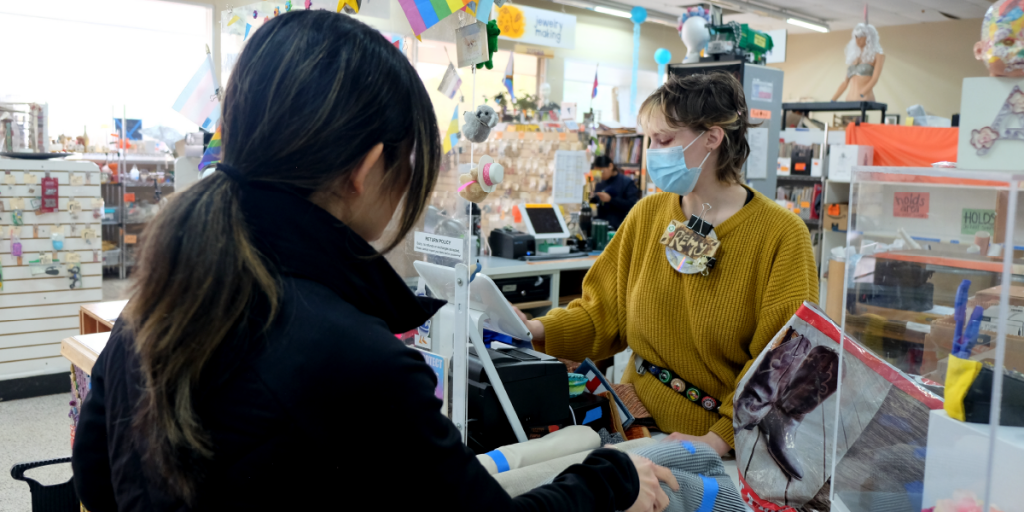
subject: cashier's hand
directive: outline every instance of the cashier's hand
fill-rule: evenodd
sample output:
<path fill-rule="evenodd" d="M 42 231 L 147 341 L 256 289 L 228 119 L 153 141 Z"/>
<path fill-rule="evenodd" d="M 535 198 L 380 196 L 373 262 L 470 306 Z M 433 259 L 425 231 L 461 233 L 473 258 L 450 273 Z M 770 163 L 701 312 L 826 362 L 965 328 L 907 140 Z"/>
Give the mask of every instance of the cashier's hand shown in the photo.
<path fill-rule="evenodd" d="M 513 306 L 513 308 L 521 320 L 525 323 L 533 338 L 532 342 L 542 346 L 545 340 L 545 332 L 544 325 L 538 320 L 529 320 L 523 312 L 518 308 Z"/>
<path fill-rule="evenodd" d="M 605 192 L 596 192 L 595 195 L 602 203 L 606 203 L 610 202 L 611 198 L 610 194 L 609 194 Z"/>
<path fill-rule="evenodd" d="M 731 449 L 727 442 L 714 432 L 709 432 L 702 436 L 694 436 L 676 432 L 669 435 L 663 442 L 676 442 L 683 441 L 698 442 L 706 444 L 713 448 L 721 457 L 728 454 Z"/>
<path fill-rule="evenodd" d="M 634 464 L 639 477 L 640 489 L 637 499 L 634 503 L 626 512 L 662 512 L 669 506 L 669 498 L 659 484 L 664 481 L 673 491 L 679 491 L 679 484 L 669 469 L 656 465 L 646 458 L 630 454 L 630 457 Z"/>

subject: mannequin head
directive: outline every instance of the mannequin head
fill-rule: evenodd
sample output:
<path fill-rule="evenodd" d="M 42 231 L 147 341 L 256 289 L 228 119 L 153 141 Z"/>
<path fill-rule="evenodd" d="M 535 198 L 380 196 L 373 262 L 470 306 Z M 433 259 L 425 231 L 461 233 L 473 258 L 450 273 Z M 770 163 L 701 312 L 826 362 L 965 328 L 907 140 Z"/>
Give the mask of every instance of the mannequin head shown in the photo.
<path fill-rule="evenodd" d="M 1024 0 L 1003 0 L 990 6 L 982 23 L 981 40 L 974 45 L 975 58 L 984 63 L 993 77 L 1024 77 Z"/>
<path fill-rule="evenodd" d="M 853 30 L 850 42 L 848 44 L 845 51 L 847 65 L 862 64 L 874 64 L 875 56 L 883 53 L 877 30 L 870 24 L 860 23 Z"/>

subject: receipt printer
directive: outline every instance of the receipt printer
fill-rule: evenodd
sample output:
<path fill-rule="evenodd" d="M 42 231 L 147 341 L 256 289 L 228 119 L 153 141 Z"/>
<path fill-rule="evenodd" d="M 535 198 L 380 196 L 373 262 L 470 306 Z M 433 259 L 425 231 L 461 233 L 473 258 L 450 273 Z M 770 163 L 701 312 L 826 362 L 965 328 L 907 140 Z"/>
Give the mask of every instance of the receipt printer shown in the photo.
<path fill-rule="evenodd" d="M 535 254 L 535 240 L 532 235 L 518 231 L 502 229 L 496 229 L 491 231 L 489 238 L 489 243 L 492 256 L 510 259 L 518 259 L 524 256 Z"/>
<path fill-rule="evenodd" d="M 492 361 L 524 429 L 562 423 L 569 415 L 568 377 L 565 365 L 553 357 L 524 348 L 499 350 L 488 349 Z M 516 438 L 474 348 L 469 347 L 468 406 L 470 447 L 478 453 L 484 453 L 500 446 L 516 443 Z"/>

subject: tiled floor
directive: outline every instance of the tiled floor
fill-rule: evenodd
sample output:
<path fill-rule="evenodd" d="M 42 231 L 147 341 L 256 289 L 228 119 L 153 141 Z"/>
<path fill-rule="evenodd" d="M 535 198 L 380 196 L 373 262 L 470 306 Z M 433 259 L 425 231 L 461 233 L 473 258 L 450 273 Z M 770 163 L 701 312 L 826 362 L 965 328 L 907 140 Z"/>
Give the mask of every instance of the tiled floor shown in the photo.
<path fill-rule="evenodd" d="M 26 483 L 14 480 L 8 471 L 14 464 L 67 457 L 71 454 L 70 441 L 69 392 L 55 395 L 11 401 L 0 402 L 0 511 L 31 511 L 29 489 Z M 73 475 L 69 463 L 30 470 L 27 475 L 47 486 L 67 481 Z"/>
<path fill-rule="evenodd" d="M 14 464 L 67 457 L 71 454 L 70 443 L 69 392 L 55 395 L 11 401 L 0 402 L 0 511 L 30 511 L 30 494 L 27 484 L 10 478 L 9 470 Z M 69 463 L 30 470 L 27 474 L 45 485 L 66 482 L 72 473 Z M 102 281 L 104 301 L 128 299 L 130 281 L 106 278 Z"/>

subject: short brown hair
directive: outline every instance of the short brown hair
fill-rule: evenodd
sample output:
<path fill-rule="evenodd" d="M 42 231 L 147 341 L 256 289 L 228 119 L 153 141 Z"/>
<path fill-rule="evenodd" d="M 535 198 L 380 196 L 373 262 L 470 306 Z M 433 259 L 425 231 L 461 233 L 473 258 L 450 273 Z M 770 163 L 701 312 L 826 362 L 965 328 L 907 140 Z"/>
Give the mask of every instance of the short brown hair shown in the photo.
<path fill-rule="evenodd" d="M 715 175 L 719 181 L 741 183 L 742 167 L 750 152 L 746 134 L 748 128 L 752 126 L 747 119 L 747 108 L 742 87 L 736 78 L 724 72 L 715 72 L 708 74 L 696 74 L 683 77 L 673 76 L 646 99 L 642 105 L 639 113 L 642 124 L 647 125 L 652 113 L 662 113 L 669 127 L 676 129 L 686 127 L 704 132 L 714 126 L 722 127 L 725 134 Z"/>

